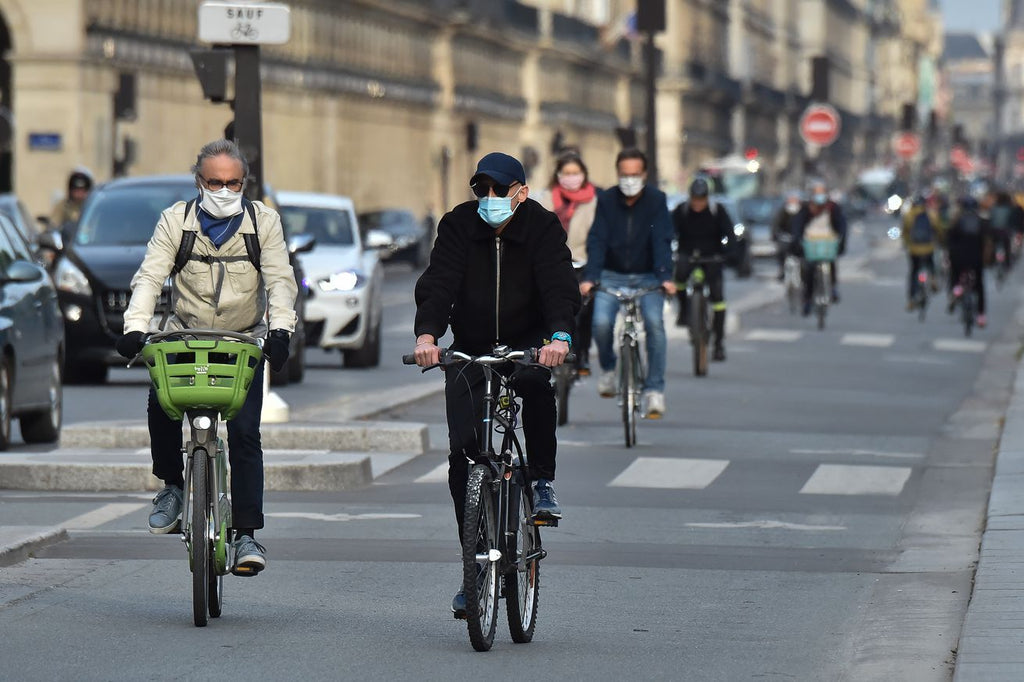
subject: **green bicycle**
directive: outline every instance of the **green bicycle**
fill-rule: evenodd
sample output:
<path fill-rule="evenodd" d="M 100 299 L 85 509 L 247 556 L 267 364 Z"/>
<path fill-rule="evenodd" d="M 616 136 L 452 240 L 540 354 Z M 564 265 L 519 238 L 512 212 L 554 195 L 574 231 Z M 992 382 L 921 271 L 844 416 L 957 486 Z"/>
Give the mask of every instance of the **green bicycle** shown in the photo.
<path fill-rule="evenodd" d="M 228 480 L 228 465 L 224 442 L 218 435 L 219 421 L 232 419 L 242 407 L 252 383 L 256 367 L 262 360 L 261 340 L 229 331 L 190 329 L 153 333 L 140 354 L 146 363 L 160 406 L 174 420 L 187 419 L 192 435 L 183 448 L 186 460 L 181 532 L 189 557 L 192 580 L 194 624 L 199 627 L 207 625 L 207 617 L 221 616 L 223 600 L 223 578 L 230 570 L 228 550 L 232 525 Z"/>

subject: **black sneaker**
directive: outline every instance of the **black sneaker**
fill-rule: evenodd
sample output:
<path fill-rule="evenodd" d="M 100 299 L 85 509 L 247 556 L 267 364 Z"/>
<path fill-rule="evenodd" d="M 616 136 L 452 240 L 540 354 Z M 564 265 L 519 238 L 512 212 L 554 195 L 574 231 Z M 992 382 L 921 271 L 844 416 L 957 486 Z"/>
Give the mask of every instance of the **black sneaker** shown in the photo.
<path fill-rule="evenodd" d="M 452 605 L 451 607 L 454 618 L 463 620 L 467 618 L 466 609 L 466 597 L 463 589 L 460 589 L 455 595 L 452 601 Z"/>
<path fill-rule="evenodd" d="M 556 496 L 550 480 L 544 479 L 538 479 L 535 484 L 533 497 L 534 503 L 534 517 L 544 519 L 561 519 L 562 512 L 558 504 Z"/>

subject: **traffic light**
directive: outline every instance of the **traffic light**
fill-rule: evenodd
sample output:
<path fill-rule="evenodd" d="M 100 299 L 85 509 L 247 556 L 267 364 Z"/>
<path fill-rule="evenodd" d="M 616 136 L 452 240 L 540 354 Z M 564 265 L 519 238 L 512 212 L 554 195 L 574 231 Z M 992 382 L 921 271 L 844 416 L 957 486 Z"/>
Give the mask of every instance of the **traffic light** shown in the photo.
<path fill-rule="evenodd" d="M 189 53 L 192 60 L 195 72 L 200 82 L 205 98 L 216 103 L 225 102 L 227 95 L 227 73 L 229 50 L 213 48 L 215 49 L 194 49 Z"/>
<path fill-rule="evenodd" d="M 654 33 L 666 30 L 666 4 L 665 0 L 638 0 L 636 16 L 636 24 L 638 32 L 645 32 Z"/>
<path fill-rule="evenodd" d="M 824 103 L 829 101 L 829 58 L 826 56 L 818 56 L 812 58 L 811 64 L 812 68 L 812 81 L 811 100 L 815 102 L 820 102 Z"/>
<path fill-rule="evenodd" d="M 916 106 L 912 103 L 904 103 L 902 107 L 901 120 L 901 130 L 907 131 L 911 131 L 915 128 L 916 110 Z"/>
<path fill-rule="evenodd" d="M 472 152 L 476 151 L 478 147 L 478 127 L 476 121 L 469 121 L 466 125 L 466 143 L 467 151 Z"/>
<path fill-rule="evenodd" d="M 136 80 L 136 74 L 127 72 L 119 74 L 119 87 L 114 96 L 113 106 L 115 119 L 119 120 L 132 121 L 136 119 L 137 115 Z"/>

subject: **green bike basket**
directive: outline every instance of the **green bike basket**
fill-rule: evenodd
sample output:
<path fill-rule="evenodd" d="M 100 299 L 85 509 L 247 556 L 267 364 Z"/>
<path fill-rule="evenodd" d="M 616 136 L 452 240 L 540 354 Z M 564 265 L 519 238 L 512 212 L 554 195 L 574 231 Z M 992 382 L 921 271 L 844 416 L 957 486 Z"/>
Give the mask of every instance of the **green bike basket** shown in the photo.
<path fill-rule="evenodd" d="M 255 369 L 262 358 L 262 351 L 258 346 L 243 342 L 215 339 L 192 339 L 186 340 L 163 341 L 147 344 L 142 351 L 159 403 L 167 415 L 173 419 L 180 420 L 187 409 L 216 409 L 226 421 L 232 419 L 242 408 L 253 380 Z"/>

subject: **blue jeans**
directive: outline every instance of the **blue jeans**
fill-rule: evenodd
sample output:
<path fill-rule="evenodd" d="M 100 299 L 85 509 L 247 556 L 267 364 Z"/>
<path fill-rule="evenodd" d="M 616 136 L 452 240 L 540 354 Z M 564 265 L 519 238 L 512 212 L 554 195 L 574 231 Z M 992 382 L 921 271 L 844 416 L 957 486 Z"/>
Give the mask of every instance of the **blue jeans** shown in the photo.
<path fill-rule="evenodd" d="M 660 292 L 651 292 L 640 299 L 640 307 L 645 329 L 648 366 L 643 389 L 663 392 L 665 384 L 666 354 L 666 338 L 663 318 L 664 294 Z M 593 320 L 593 336 L 598 349 L 600 366 L 603 371 L 612 371 L 616 365 L 616 359 L 613 335 L 615 319 L 620 305 L 615 297 L 603 291 L 598 291 L 595 297 Z M 661 283 L 653 273 L 635 274 L 624 274 L 605 270 L 601 275 L 601 288 L 613 290 L 623 288 L 639 289 L 657 285 Z"/>

